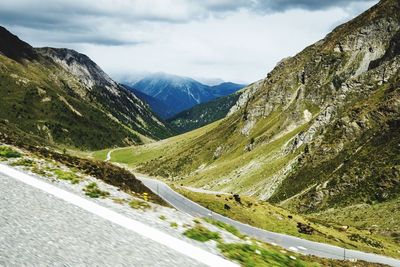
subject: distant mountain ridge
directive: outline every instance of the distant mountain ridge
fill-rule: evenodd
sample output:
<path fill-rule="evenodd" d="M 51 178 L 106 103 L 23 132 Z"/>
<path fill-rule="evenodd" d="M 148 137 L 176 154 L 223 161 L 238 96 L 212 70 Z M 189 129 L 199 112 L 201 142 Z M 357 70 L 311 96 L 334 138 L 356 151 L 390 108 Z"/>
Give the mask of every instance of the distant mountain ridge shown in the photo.
<path fill-rule="evenodd" d="M 21 40 L 16 36 L 7 31 L 5 28 L 0 26 L 0 54 L 1 54 L 16 61 L 21 61 L 22 59 L 26 59 L 30 60 L 37 59 L 37 54 L 34 50 L 32 46 L 25 42 Z"/>
<path fill-rule="evenodd" d="M 222 97 L 225 96 L 232 94 L 241 89 L 245 87 L 245 85 L 233 83 L 231 82 L 224 82 L 218 85 L 211 86 L 211 89 L 214 96 Z"/>
<path fill-rule="evenodd" d="M 11 33 L 5 27 L 0 27 L 0 98 L 0 131 L 13 135 L 19 133 L 24 136 L 28 135 L 41 139 L 43 143 L 88 149 L 98 149 L 107 147 L 136 144 L 140 144 L 149 139 L 161 139 L 171 135 L 170 131 L 152 112 L 146 104 L 132 93 L 113 80 L 95 63 L 87 56 L 70 49 L 48 48 L 34 48 Z"/>
<path fill-rule="evenodd" d="M 165 119 L 170 118 L 175 115 L 196 105 L 210 101 L 218 97 L 229 95 L 244 87 L 244 85 L 237 84 L 229 82 L 214 86 L 209 86 L 201 83 L 191 78 L 162 73 L 156 73 L 147 76 L 140 80 L 132 83 L 126 82 L 124 83 L 135 92 L 139 91 L 148 96 L 147 99 L 151 97 L 158 100 L 159 102 L 152 100 L 149 104 L 153 111 L 158 114 L 161 118 Z M 164 105 L 159 105 L 160 102 Z"/>
<path fill-rule="evenodd" d="M 153 112 L 160 116 L 159 114 L 163 114 L 165 117 L 169 117 L 173 115 L 172 114 L 169 110 L 167 105 L 160 100 L 156 98 L 146 94 L 142 92 L 127 85 L 122 85 L 127 89 L 132 92 L 140 99 L 144 102 L 149 105 L 149 106 Z"/>

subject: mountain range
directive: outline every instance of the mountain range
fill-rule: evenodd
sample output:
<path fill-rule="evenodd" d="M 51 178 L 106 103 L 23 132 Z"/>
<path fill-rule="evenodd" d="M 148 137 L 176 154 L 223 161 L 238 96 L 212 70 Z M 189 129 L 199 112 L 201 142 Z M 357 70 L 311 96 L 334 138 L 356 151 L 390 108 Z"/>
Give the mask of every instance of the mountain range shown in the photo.
<path fill-rule="evenodd" d="M 132 83 L 128 82 L 123 82 L 126 86 L 128 88 L 148 103 L 154 112 L 163 119 L 167 119 L 172 117 L 180 112 L 191 108 L 196 105 L 207 102 L 216 98 L 228 95 L 234 93 L 245 86 L 229 82 L 224 82 L 218 85 L 211 86 L 203 84 L 191 78 L 163 73 L 157 73 L 148 75 L 141 79 Z M 138 94 L 139 91 L 143 94 Z"/>
<path fill-rule="evenodd" d="M 34 48 L 11 33 L 6 29 L 0 26 L 0 95 L 2 99 L 0 106 L 1 129 L 6 132 L 14 133 L 19 132 L 23 136 L 37 137 L 47 143 L 79 148 L 94 149 L 116 145 L 140 144 L 152 139 L 158 139 L 170 136 L 171 132 L 152 112 L 147 105 L 128 90 L 114 81 L 95 64 L 90 58 L 73 50 L 53 48 Z"/>

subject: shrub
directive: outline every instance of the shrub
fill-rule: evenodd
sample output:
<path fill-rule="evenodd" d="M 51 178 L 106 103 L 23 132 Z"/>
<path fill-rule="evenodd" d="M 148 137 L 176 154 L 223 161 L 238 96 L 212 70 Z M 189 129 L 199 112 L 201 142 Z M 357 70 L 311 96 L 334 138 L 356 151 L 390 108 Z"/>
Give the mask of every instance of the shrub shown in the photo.
<path fill-rule="evenodd" d="M 60 169 L 57 169 L 53 171 L 59 179 L 64 180 L 70 181 L 72 184 L 76 184 L 80 182 L 80 178 L 74 173 L 69 171 L 64 171 Z"/>
<path fill-rule="evenodd" d="M 18 152 L 9 147 L 4 146 L 0 146 L 0 157 L 9 158 L 16 158 L 21 157 L 21 154 Z"/>
<path fill-rule="evenodd" d="M 137 200 L 133 200 L 129 202 L 129 206 L 132 208 L 136 209 L 140 209 L 145 210 L 151 208 L 151 206 L 147 203 L 143 201 Z"/>
<path fill-rule="evenodd" d="M 20 159 L 16 161 L 11 164 L 13 166 L 22 166 L 31 167 L 35 166 L 35 162 L 29 159 Z"/>
<path fill-rule="evenodd" d="M 225 244 L 221 243 L 217 246 L 225 256 L 232 260 L 239 262 L 242 266 L 249 267 L 257 266 L 262 267 L 277 266 L 286 267 L 290 266 L 297 267 L 301 267 L 306 266 L 302 261 L 283 254 L 277 253 L 266 249 L 260 246 L 255 245 L 243 244 Z"/>
<path fill-rule="evenodd" d="M 351 234 L 349 237 L 350 240 L 358 242 L 362 242 L 373 247 L 380 248 L 384 248 L 383 244 L 379 241 L 369 238 L 365 236 L 363 236 L 359 234 Z"/>
<path fill-rule="evenodd" d="M 48 176 L 48 175 L 43 169 L 39 168 L 38 168 L 35 164 L 31 170 L 32 172 L 37 174 L 41 176 Z"/>
<path fill-rule="evenodd" d="M 93 182 L 89 184 L 82 190 L 85 191 L 85 194 L 90 197 L 93 198 L 105 197 L 110 195 L 109 192 L 100 190 L 98 186 L 95 182 Z"/>
<path fill-rule="evenodd" d="M 205 221 L 209 223 L 227 231 L 236 236 L 240 238 L 244 238 L 246 236 L 242 234 L 241 234 L 237 228 L 233 226 L 226 223 L 209 218 L 204 218 Z"/>
<path fill-rule="evenodd" d="M 202 223 L 197 219 L 193 219 L 193 222 L 197 224 L 198 224 Z"/>
<path fill-rule="evenodd" d="M 202 242 L 205 242 L 211 240 L 220 240 L 220 236 L 219 233 L 211 231 L 203 226 L 198 225 L 194 227 L 185 231 L 183 234 L 189 238 Z"/>

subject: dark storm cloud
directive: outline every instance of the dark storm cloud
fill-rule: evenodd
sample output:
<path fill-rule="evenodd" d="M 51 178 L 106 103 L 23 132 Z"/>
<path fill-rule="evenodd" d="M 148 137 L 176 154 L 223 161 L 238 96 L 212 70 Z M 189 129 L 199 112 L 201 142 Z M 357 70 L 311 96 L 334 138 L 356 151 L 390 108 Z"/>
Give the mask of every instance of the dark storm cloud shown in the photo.
<path fill-rule="evenodd" d="M 265 11 L 284 11 L 290 9 L 295 9 L 316 10 L 322 10 L 334 7 L 345 7 L 353 3 L 362 2 L 371 2 L 367 0 L 263 0 L 259 0 L 254 6 Z"/>
<path fill-rule="evenodd" d="M 88 32 L 78 33 L 71 33 L 65 34 L 65 32 L 50 32 L 50 36 L 44 37 L 42 34 L 42 42 L 54 42 L 55 39 L 58 43 L 65 44 L 77 44 L 75 43 L 84 44 L 93 44 L 107 46 L 128 46 L 142 44 L 146 42 L 139 41 L 135 41 L 127 39 L 119 38 L 113 38 L 109 36 L 105 36 L 100 33 L 92 32 Z"/>
<path fill-rule="evenodd" d="M 345 7 L 357 2 L 369 2 L 365 0 L 240 0 L 188 0 L 184 1 L 176 0 L 123 0 L 119 1 L 103 0 L 42 0 L 38 1 L 32 0 L 0 0 L 0 24 L 12 30 L 17 29 L 32 36 L 39 34 L 38 38 L 61 43 L 87 43 L 110 46 L 131 45 L 139 44 L 147 40 L 139 39 L 128 29 L 140 28 L 140 23 L 185 23 L 195 20 L 200 20 L 212 16 L 219 16 L 242 9 L 246 9 L 258 13 L 269 13 L 280 12 L 291 9 L 320 10 L 336 7 Z"/>
<path fill-rule="evenodd" d="M 257 12 L 268 13 L 279 12 L 288 10 L 293 9 L 300 9 L 313 11 L 318 10 L 325 10 L 330 8 L 337 7 L 343 8 L 355 3 L 363 3 L 371 2 L 371 0 L 235 0 L 225 0 L 220 1 L 216 0 L 211 0 L 209 1 L 205 1 L 205 5 L 207 6 L 210 11 L 218 12 L 222 12 L 233 11 L 243 8 L 252 10 Z"/>
<path fill-rule="evenodd" d="M 18 33 L 23 33 L 29 37 L 35 36 L 42 42 L 46 40 L 58 43 L 82 43 L 95 44 L 109 46 L 134 45 L 141 44 L 146 41 L 135 38 L 132 34 L 128 35 L 121 34 L 123 26 L 130 28 L 135 28 L 138 23 L 146 21 L 172 23 L 188 21 L 180 16 L 175 17 L 172 15 L 143 11 L 137 13 L 133 12 L 135 1 L 131 1 L 129 8 L 115 8 L 114 1 L 100 0 L 101 1 L 79 0 L 43 0 L 39 1 L 29 0 L 0 0 L 0 25 Z"/>

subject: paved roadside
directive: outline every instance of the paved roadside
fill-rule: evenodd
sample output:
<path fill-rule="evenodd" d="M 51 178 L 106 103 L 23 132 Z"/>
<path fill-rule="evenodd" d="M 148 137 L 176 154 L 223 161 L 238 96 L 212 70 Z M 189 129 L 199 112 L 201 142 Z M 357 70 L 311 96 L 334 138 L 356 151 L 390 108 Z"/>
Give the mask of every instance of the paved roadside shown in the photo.
<path fill-rule="evenodd" d="M 158 230 L 126 217 L 86 199 L 34 178 L 0 163 L 0 266 L 146 266 L 237 266 L 235 264 L 187 243 L 162 233 Z"/>

